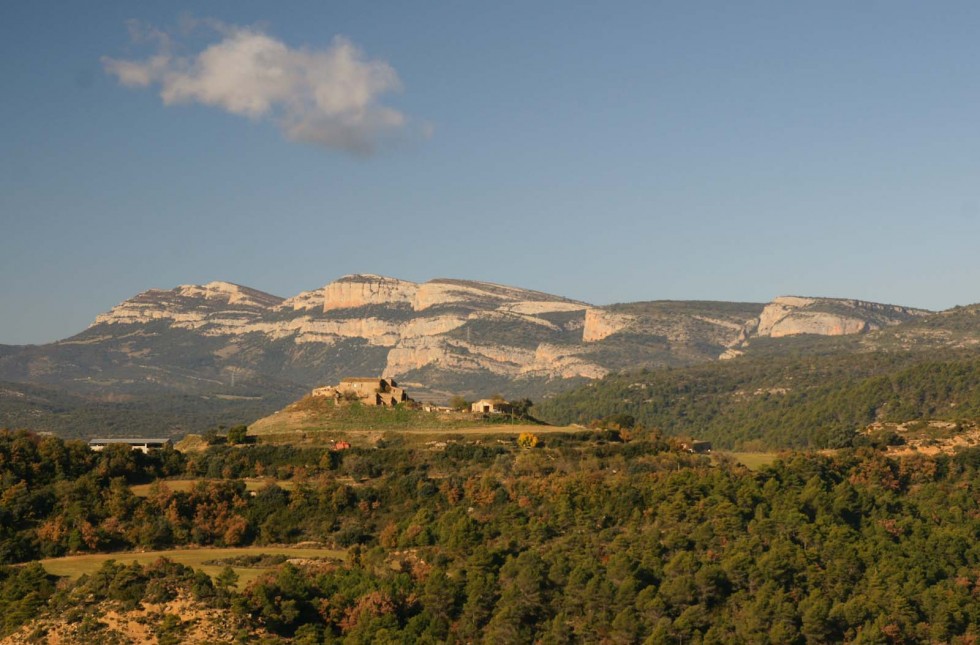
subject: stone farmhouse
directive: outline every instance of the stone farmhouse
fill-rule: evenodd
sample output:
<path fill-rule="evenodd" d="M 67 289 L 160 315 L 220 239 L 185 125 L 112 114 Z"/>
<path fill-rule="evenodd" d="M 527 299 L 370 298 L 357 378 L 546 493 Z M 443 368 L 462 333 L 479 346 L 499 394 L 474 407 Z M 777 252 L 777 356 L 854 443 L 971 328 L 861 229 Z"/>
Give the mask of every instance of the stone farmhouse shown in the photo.
<path fill-rule="evenodd" d="M 411 401 L 404 388 L 399 387 L 393 379 L 389 378 L 365 377 L 349 377 L 341 380 L 338 385 L 315 388 L 312 392 L 312 396 L 332 397 L 335 401 L 355 399 L 364 405 L 392 407 L 399 403 Z"/>
<path fill-rule="evenodd" d="M 471 404 L 471 411 L 475 413 L 506 414 L 513 412 L 513 406 L 508 402 L 497 399 L 482 399 Z"/>

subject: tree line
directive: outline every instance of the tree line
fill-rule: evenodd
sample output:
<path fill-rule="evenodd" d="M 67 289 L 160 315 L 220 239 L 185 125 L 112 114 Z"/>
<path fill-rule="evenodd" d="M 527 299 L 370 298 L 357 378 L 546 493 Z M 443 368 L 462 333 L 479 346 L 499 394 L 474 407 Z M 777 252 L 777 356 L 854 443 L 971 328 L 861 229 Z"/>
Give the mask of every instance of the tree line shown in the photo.
<path fill-rule="evenodd" d="M 980 417 L 980 358 L 973 354 L 950 357 L 934 354 L 868 352 L 851 354 L 748 358 L 678 369 L 646 370 L 615 375 L 538 403 L 533 411 L 536 416 L 553 424 L 586 423 L 624 413 L 643 425 L 660 428 L 665 434 L 694 436 L 712 441 L 716 446 L 730 448 L 839 448 L 852 446 L 862 430 L 873 421 L 901 422 L 924 419 L 962 420 Z"/>

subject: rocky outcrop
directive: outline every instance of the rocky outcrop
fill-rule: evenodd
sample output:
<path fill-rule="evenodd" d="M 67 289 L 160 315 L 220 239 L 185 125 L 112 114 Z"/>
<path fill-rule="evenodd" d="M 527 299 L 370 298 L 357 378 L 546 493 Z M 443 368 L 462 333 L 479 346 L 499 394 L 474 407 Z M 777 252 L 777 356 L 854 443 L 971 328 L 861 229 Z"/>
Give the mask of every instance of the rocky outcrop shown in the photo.
<path fill-rule="evenodd" d="M 496 375 L 513 377 L 530 376 L 569 378 L 579 377 L 599 378 L 609 371 L 578 355 L 584 350 L 580 347 L 564 347 L 542 343 L 533 351 L 521 348 L 499 345 L 479 345 L 443 337 L 423 337 L 404 341 L 390 351 L 384 373 L 385 377 L 400 375 L 429 366 L 435 366 L 441 369 L 470 372 L 485 371 Z"/>
<path fill-rule="evenodd" d="M 553 301 L 524 301 L 505 304 L 498 307 L 498 311 L 501 311 L 526 315 L 536 315 L 548 313 L 585 311 L 589 308 L 585 303 Z"/>
<path fill-rule="evenodd" d="M 418 312 L 436 306 L 460 303 L 485 302 L 489 299 L 492 303 L 498 299 L 488 296 L 486 291 L 475 286 L 433 281 L 419 286 L 413 301 L 413 308 Z"/>
<path fill-rule="evenodd" d="M 731 360 L 738 357 L 743 355 L 745 353 L 743 351 L 732 348 L 726 348 L 718 357 L 719 360 Z"/>
<path fill-rule="evenodd" d="M 765 307 L 755 324 L 754 335 L 775 338 L 803 334 L 834 336 L 862 333 L 909 321 L 931 313 L 924 310 L 848 299 L 808 298 L 793 296 L 782 296 L 775 299 Z"/>
<path fill-rule="evenodd" d="M 633 320 L 632 316 L 614 313 L 603 309 L 591 308 L 586 311 L 582 342 L 596 342 L 627 328 Z"/>
<path fill-rule="evenodd" d="M 374 305 L 389 305 L 397 303 L 412 304 L 419 287 L 415 283 L 374 275 L 351 275 L 325 286 L 323 310 L 346 309 Z"/>
<path fill-rule="evenodd" d="M 343 277 L 319 289 L 303 292 L 282 302 L 280 308 L 286 310 L 312 310 L 322 312 L 341 309 L 350 309 L 373 305 L 412 304 L 419 286 L 412 282 L 370 274 L 356 274 Z"/>
<path fill-rule="evenodd" d="M 816 312 L 794 312 L 774 322 L 766 331 L 766 335 L 774 338 L 804 334 L 811 334 L 827 336 L 839 336 L 866 332 L 880 327 L 866 320 L 835 314 Z"/>
<path fill-rule="evenodd" d="M 399 375 L 428 366 L 435 366 L 443 370 L 470 372 L 483 371 L 498 375 L 514 376 L 520 373 L 521 365 L 533 362 L 533 352 L 516 348 L 497 346 L 477 345 L 458 340 L 441 337 L 423 337 L 403 341 L 389 352 L 386 366 L 383 373 L 385 377 Z"/>
<path fill-rule="evenodd" d="M 265 314 L 282 303 L 282 298 L 256 290 L 225 282 L 212 282 L 205 285 L 183 285 L 171 290 L 151 289 L 114 307 L 109 311 L 97 317 L 92 325 L 109 324 L 143 324 L 159 320 L 170 320 L 187 328 L 197 328 L 211 321 L 222 319 L 233 326 L 260 319 Z"/>
<path fill-rule="evenodd" d="M 559 311 L 584 310 L 589 305 L 549 294 L 492 283 L 443 279 L 437 279 L 419 285 L 413 304 L 415 311 L 421 311 L 436 306 L 454 304 L 463 304 L 482 308 L 503 307 L 522 307 L 530 310 L 521 313 L 540 313 Z M 529 309 L 538 310 L 533 312 Z"/>
<path fill-rule="evenodd" d="M 185 285 L 177 287 L 174 291 L 181 297 L 190 298 L 201 298 L 208 301 L 216 301 L 224 304 L 235 305 L 267 309 L 278 305 L 282 302 L 282 298 L 250 288 L 231 283 L 219 281 L 214 281 L 202 286 L 196 285 Z"/>
<path fill-rule="evenodd" d="M 563 378 L 571 378 L 580 377 L 595 379 L 605 376 L 610 371 L 581 356 L 585 349 L 579 346 L 560 346 L 542 342 L 535 350 L 533 363 L 522 369 L 522 375 L 538 375 L 557 376 Z"/>
<path fill-rule="evenodd" d="M 281 303 L 280 308 L 286 310 L 313 310 L 328 311 L 340 309 L 351 309 L 374 305 L 408 305 L 417 313 L 436 306 L 463 305 L 485 309 L 500 307 L 531 314 L 565 311 L 585 310 L 588 305 L 551 295 L 492 283 L 441 279 L 418 283 L 371 274 L 353 274 L 341 278 L 319 289 L 304 292 Z"/>

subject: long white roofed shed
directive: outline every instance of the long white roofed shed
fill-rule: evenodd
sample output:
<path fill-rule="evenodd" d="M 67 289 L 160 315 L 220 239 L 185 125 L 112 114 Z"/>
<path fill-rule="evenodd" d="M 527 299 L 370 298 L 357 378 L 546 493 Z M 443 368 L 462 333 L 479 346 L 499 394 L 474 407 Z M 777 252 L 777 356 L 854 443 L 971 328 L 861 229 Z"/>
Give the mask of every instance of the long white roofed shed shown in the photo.
<path fill-rule="evenodd" d="M 172 443 L 169 438 L 94 438 L 89 441 L 89 447 L 95 451 L 102 451 L 107 445 L 118 444 L 128 445 L 132 449 L 139 450 L 144 453 L 148 453 L 152 450 L 159 450 Z"/>

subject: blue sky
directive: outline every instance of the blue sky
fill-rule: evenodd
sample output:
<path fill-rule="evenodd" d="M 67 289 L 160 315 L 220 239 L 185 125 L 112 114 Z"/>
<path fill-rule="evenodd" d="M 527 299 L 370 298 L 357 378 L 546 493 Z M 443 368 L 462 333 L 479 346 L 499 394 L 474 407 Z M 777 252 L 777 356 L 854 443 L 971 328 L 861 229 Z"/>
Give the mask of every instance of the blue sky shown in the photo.
<path fill-rule="evenodd" d="M 665 298 L 764 301 L 781 294 L 843 296 L 938 309 L 980 301 L 980 38 L 980 3 L 831 2 L 577 3 L 348 2 L 70 3 L 10 1 L 0 6 L 0 225 L 0 343 L 42 343 L 79 332 L 100 312 L 148 288 L 226 279 L 287 297 L 357 271 L 422 281 L 438 276 L 486 280 L 552 292 L 600 304 Z M 256 42 L 275 54 L 275 75 L 253 81 L 236 56 Z M 342 55 L 355 62 L 336 72 Z M 151 70 L 151 55 L 167 59 Z"/>

